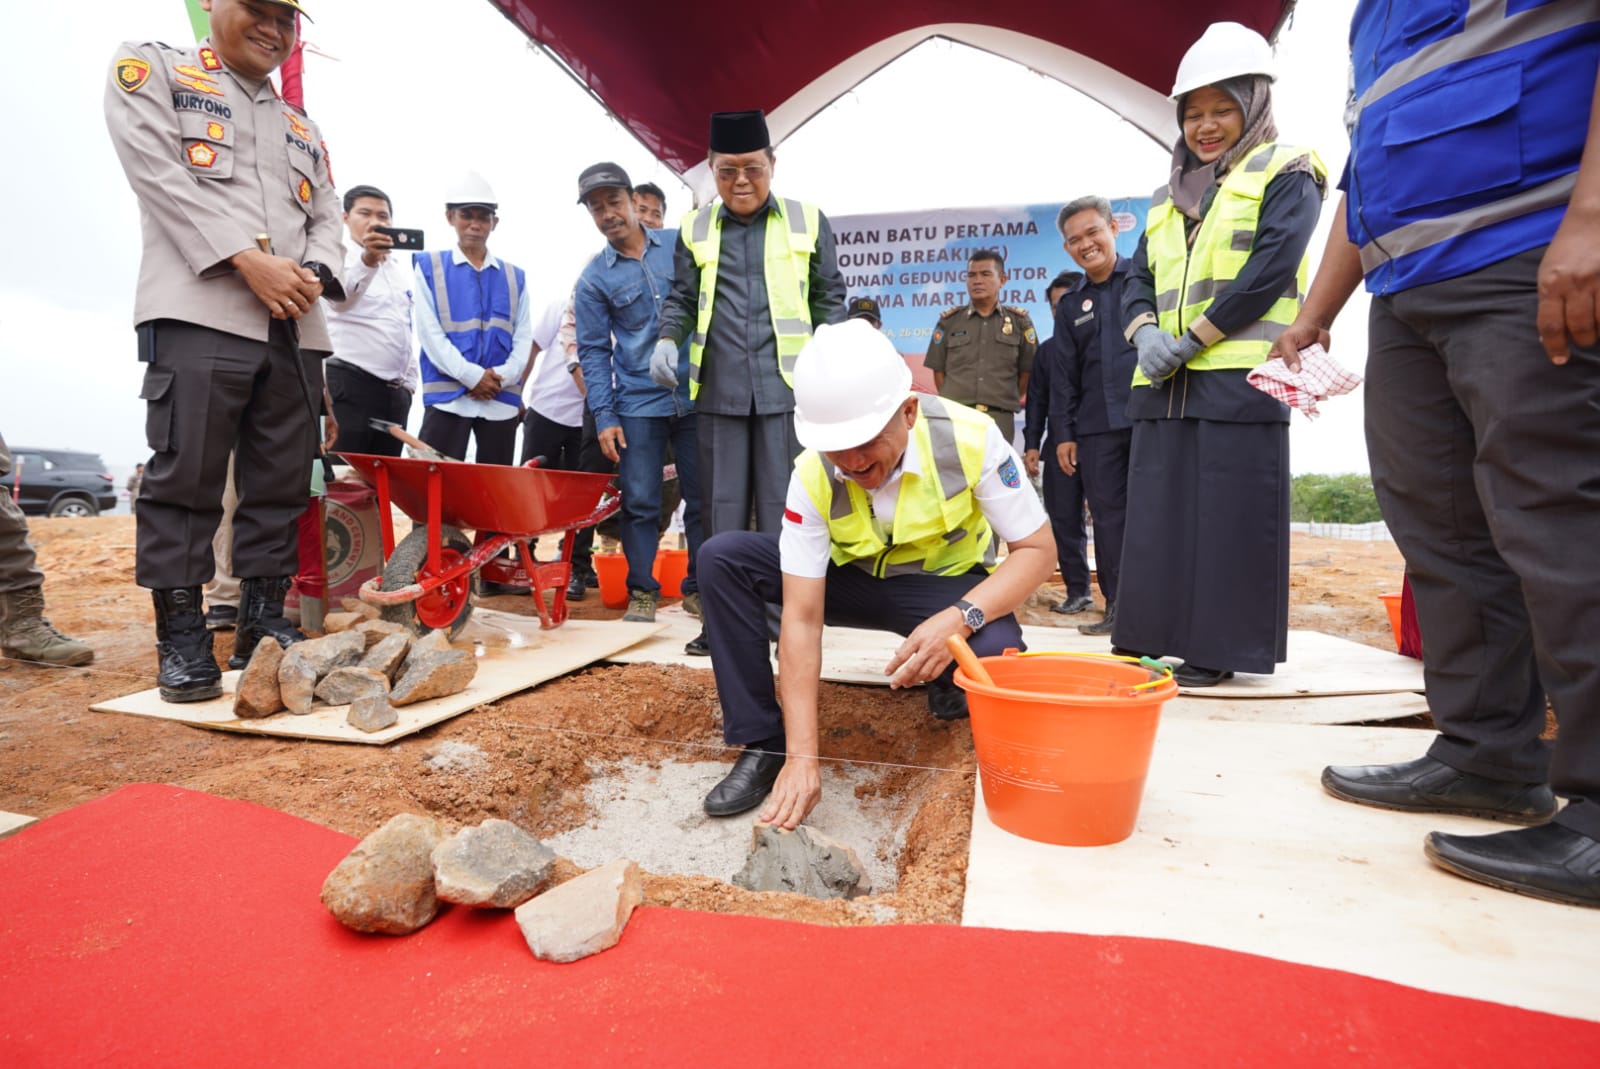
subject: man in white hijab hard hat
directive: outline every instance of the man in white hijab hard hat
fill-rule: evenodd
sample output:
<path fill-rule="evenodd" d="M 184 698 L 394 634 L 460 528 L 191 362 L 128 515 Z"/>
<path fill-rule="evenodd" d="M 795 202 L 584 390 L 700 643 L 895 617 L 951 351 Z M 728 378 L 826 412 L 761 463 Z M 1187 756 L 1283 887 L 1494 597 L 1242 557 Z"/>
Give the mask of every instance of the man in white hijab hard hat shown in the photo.
<path fill-rule="evenodd" d="M 959 633 L 981 657 L 1024 646 L 1013 611 L 1050 576 L 1056 561 L 1047 515 L 1021 472 L 1023 463 L 987 416 L 937 396 L 912 394 L 910 370 L 891 342 L 865 321 L 819 327 L 798 358 L 794 374 L 796 434 L 804 448 L 790 477 L 781 533 L 730 531 L 715 535 L 702 546 L 700 562 L 702 605 L 727 742 L 746 749 L 704 802 L 708 814 L 725 817 L 753 809 L 767 799 L 759 819 L 793 830 L 820 801 L 818 702 L 823 624 L 890 630 L 906 637 L 884 670 L 894 688 L 927 683 L 930 712 L 945 721 L 967 716 L 965 695 L 955 687 L 947 637 Z M 770 668 L 766 604 L 782 603 L 778 688 Z M 1007 558 L 995 564 L 1000 539 L 1008 545 Z"/>

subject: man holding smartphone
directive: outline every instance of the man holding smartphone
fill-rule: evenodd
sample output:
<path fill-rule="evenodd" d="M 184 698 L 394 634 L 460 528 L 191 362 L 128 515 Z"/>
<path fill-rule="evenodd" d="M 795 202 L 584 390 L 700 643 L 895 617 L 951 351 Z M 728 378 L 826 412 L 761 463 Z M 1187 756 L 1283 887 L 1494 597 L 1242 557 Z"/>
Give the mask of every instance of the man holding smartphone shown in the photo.
<path fill-rule="evenodd" d="M 373 185 L 358 185 L 345 192 L 343 218 L 351 240 L 344 265 L 345 299 L 330 301 L 329 327 L 335 354 L 325 363 L 326 381 L 339 429 L 334 451 L 399 456 L 403 443 L 389 434 L 369 426 L 374 417 L 405 426 L 419 379 L 413 347 L 412 316 L 414 300 L 413 275 L 408 265 L 395 255 L 389 196 Z"/>

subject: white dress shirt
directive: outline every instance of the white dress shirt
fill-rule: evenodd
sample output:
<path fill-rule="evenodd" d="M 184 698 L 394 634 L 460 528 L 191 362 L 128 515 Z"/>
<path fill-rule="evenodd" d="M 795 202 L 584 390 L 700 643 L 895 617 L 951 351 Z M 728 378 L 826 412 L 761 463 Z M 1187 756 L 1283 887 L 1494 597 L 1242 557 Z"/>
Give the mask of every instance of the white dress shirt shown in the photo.
<path fill-rule="evenodd" d="M 439 321 L 437 307 L 432 293 L 424 279 L 422 263 L 414 267 L 413 282 L 416 297 L 413 320 L 417 337 L 435 367 L 470 390 L 480 381 L 486 369 L 468 361 L 449 340 Z M 533 339 L 532 303 L 526 292 L 521 292 L 514 313 L 514 327 L 510 354 L 503 364 L 494 368 L 508 388 L 514 389 L 530 352 Z M 518 407 L 495 399 L 480 400 L 464 395 L 434 407 L 464 417 L 497 420 L 513 419 L 518 415 Z M 512 269 L 487 253 L 481 270 L 493 266 L 505 271 Z M 457 249 L 448 253 L 455 262 L 471 263 Z"/>
<path fill-rule="evenodd" d="M 343 274 L 346 298 L 342 301 L 330 300 L 329 329 L 333 343 L 333 358 L 360 369 L 385 382 L 399 381 L 415 396 L 419 383 L 419 370 L 413 341 L 412 318 L 414 298 L 413 275 L 395 254 L 389 255 L 370 268 L 362 261 L 363 249 L 358 245 L 347 252 Z"/>
<path fill-rule="evenodd" d="M 540 347 L 525 395 L 528 407 L 547 419 L 568 427 L 581 427 L 583 422 L 584 399 L 568 366 L 576 359 L 575 342 L 569 351 L 563 347 L 561 327 L 563 315 L 571 306 L 571 297 L 566 297 L 547 306 L 534 329 L 534 340 Z"/>

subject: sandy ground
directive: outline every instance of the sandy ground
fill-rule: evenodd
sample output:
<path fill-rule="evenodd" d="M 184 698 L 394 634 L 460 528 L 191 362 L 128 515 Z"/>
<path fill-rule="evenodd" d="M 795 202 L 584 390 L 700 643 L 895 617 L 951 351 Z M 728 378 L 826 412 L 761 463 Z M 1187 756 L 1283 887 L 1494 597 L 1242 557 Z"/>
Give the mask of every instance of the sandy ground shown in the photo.
<path fill-rule="evenodd" d="M 459 825 L 494 816 L 512 820 L 556 844 L 568 874 L 628 851 L 649 871 L 646 900 L 653 904 L 838 924 L 959 921 L 976 768 L 968 726 L 931 720 L 920 694 L 824 683 L 821 726 L 826 754 L 839 760 L 827 802 L 845 836 L 853 836 L 879 891 L 844 903 L 743 891 L 726 882 L 742 859 L 729 843 L 748 843 L 748 821 L 710 822 L 682 801 L 715 782 L 721 732 L 711 672 L 650 665 L 594 667 L 480 708 L 386 747 L 281 740 L 202 730 L 171 722 L 88 711 L 90 703 L 153 686 L 155 663 L 150 596 L 133 585 L 133 518 L 103 515 L 90 520 L 33 520 L 33 538 L 46 573 L 48 613 L 59 628 L 96 646 L 98 659 L 88 670 L 54 669 L 0 660 L 0 809 L 42 818 L 132 782 L 163 782 L 263 804 L 360 836 L 399 811 L 426 812 Z M 1291 627 L 1315 629 L 1392 650 L 1393 642 L 1379 593 L 1399 591 L 1402 563 L 1393 545 L 1298 538 L 1293 542 Z M 1071 625 L 1092 617 L 1061 618 L 1046 609 L 1063 591 L 1046 586 L 1023 611 L 1028 624 Z M 593 592 L 573 616 L 615 619 Z M 519 598 L 493 598 L 486 605 L 517 612 Z M 218 633 L 218 657 L 231 652 L 231 633 Z"/>

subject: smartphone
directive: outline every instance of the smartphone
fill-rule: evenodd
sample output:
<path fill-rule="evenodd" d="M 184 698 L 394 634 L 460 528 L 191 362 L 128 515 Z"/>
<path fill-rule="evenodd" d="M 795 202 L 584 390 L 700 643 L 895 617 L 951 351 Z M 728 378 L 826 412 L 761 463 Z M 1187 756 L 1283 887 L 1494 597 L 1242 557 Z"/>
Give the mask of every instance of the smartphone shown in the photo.
<path fill-rule="evenodd" d="M 388 237 L 392 240 L 394 248 L 399 251 L 422 251 L 425 247 L 423 230 L 380 226 L 374 226 L 373 230 Z"/>

